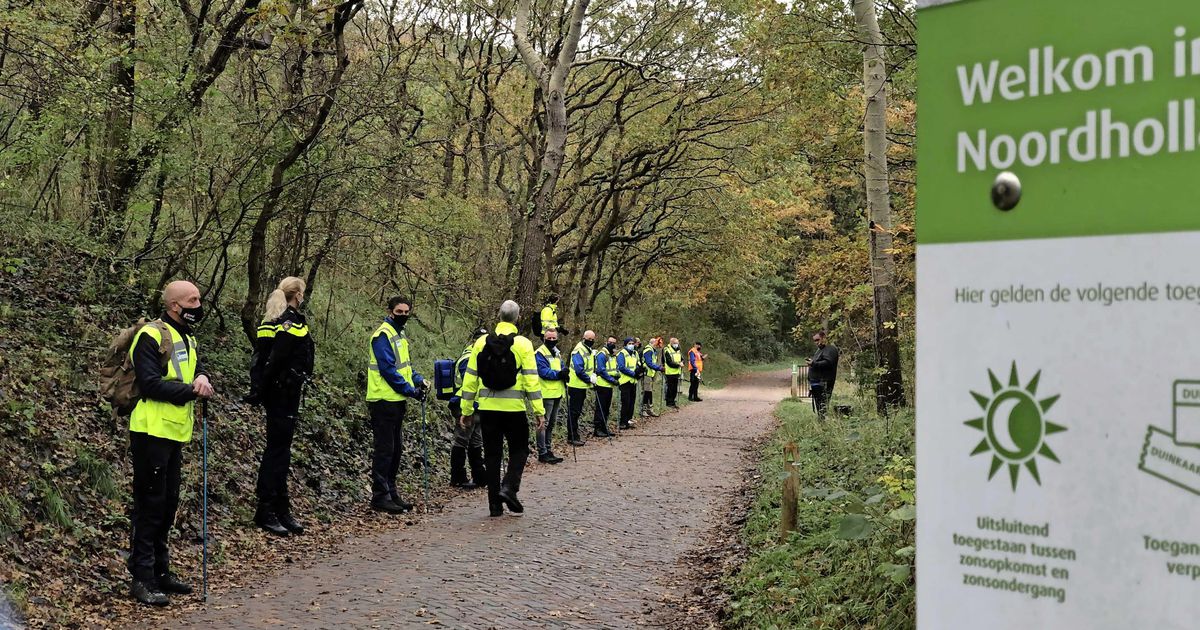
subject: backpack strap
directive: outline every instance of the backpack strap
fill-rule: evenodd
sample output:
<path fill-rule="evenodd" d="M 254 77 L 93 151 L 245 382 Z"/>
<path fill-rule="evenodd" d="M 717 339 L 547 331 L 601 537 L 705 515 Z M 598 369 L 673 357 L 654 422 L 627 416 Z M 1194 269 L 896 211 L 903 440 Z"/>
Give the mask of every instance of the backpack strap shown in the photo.
<path fill-rule="evenodd" d="M 160 332 L 160 341 L 159 350 L 161 366 L 164 370 L 170 362 L 174 365 L 176 372 L 182 378 L 183 372 L 177 356 L 174 351 L 174 342 L 171 331 L 168 325 L 160 319 L 155 319 L 147 324 Z"/>

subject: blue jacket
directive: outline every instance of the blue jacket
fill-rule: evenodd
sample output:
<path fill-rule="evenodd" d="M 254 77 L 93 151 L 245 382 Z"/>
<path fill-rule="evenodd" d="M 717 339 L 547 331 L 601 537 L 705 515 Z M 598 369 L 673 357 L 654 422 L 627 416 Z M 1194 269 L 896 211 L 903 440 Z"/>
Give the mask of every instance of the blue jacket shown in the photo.
<path fill-rule="evenodd" d="M 629 367 L 626 366 L 625 355 L 624 351 L 623 351 L 616 356 L 618 371 L 630 377 L 636 377 L 636 365 Z"/>
<path fill-rule="evenodd" d="M 650 347 L 643 350 L 642 357 L 644 364 L 649 368 L 647 369 L 662 372 L 664 368 L 654 362 L 654 358 L 655 352 L 654 348 Z"/>
<path fill-rule="evenodd" d="M 559 371 L 553 370 L 550 364 L 550 359 L 539 352 L 535 352 L 535 357 L 537 368 L 539 378 L 545 380 L 566 380 L 559 378 Z"/>
<path fill-rule="evenodd" d="M 608 382 L 615 385 L 619 383 L 618 379 L 609 375 L 607 369 L 607 355 L 599 353 L 596 356 L 596 361 L 595 368 L 596 374 Z"/>
<path fill-rule="evenodd" d="M 417 392 L 416 387 L 420 386 L 424 381 L 423 377 L 413 369 L 413 376 L 414 384 L 410 384 L 396 369 L 396 357 L 392 346 L 385 335 L 376 336 L 372 343 L 372 349 L 382 377 L 396 392 L 407 397 L 415 396 Z"/>

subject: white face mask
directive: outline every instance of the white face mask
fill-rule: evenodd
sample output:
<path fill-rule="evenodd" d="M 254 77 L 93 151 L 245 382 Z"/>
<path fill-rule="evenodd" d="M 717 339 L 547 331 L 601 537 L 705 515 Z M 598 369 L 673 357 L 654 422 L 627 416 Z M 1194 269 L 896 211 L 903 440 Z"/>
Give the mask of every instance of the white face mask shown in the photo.
<path fill-rule="evenodd" d="M 679 348 L 679 344 L 677 343 L 672 343 L 671 346 L 673 349 L 678 350 Z"/>

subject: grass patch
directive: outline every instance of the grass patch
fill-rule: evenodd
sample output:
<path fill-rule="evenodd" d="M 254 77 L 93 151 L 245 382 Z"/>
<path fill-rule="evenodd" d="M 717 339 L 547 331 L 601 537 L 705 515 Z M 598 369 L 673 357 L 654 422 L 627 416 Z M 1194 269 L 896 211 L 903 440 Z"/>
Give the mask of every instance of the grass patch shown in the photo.
<path fill-rule="evenodd" d="M 73 527 L 73 520 L 70 513 L 70 508 L 56 487 L 47 481 L 43 480 L 38 480 L 34 483 L 38 493 L 42 517 L 48 522 L 57 525 L 62 528 L 68 529 Z"/>
<path fill-rule="evenodd" d="M 20 503 L 16 498 L 6 493 L 0 494 L 0 537 L 7 537 L 19 532 L 25 521 L 22 516 Z"/>
<path fill-rule="evenodd" d="M 863 413 L 846 418 L 829 417 L 824 423 L 817 420 L 808 401 L 787 400 L 776 409 L 782 425 L 767 450 L 761 466 L 763 482 L 742 535 L 750 554 L 743 566 L 725 584 L 731 595 L 727 623 L 733 628 L 831 628 L 891 630 L 915 628 L 915 587 L 912 573 L 915 530 L 915 482 L 913 464 L 913 412 L 905 410 L 888 421 Z M 800 453 L 796 464 L 801 484 L 797 528 L 783 544 L 779 540 L 783 468 L 783 444 L 796 442 Z M 870 409 L 869 400 L 851 401 L 856 410 Z"/>
<path fill-rule="evenodd" d="M 81 445 L 77 451 L 77 461 L 83 478 L 89 487 L 102 497 L 109 499 L 117 499 L 121 494 L 113 479 L 111 465 L 99 456 Z"/>

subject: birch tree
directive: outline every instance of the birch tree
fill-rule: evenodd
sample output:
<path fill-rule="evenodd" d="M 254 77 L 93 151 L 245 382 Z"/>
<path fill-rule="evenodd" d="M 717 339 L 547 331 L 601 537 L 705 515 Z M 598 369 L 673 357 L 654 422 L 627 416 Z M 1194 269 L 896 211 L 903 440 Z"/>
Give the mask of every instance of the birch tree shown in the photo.
<path fill-rule="evenodd" d="M 887 156 L 888 148 L 887 125 L 887 72 L 882 35 L 878 23 L 873 0 L 852 0 L 855 19 L 863 49 L 863 77 L 866 108 L 864 122 L 864 170 L 870 234 L 870 258 L 874 303 L 874 345 L 878 375 L 875 385 L 876 404 L 880 412 L 905 404 L 897 329 L 898 310 L 895 281 L 896 271 L 893 255 L 892 224 Z"/>

